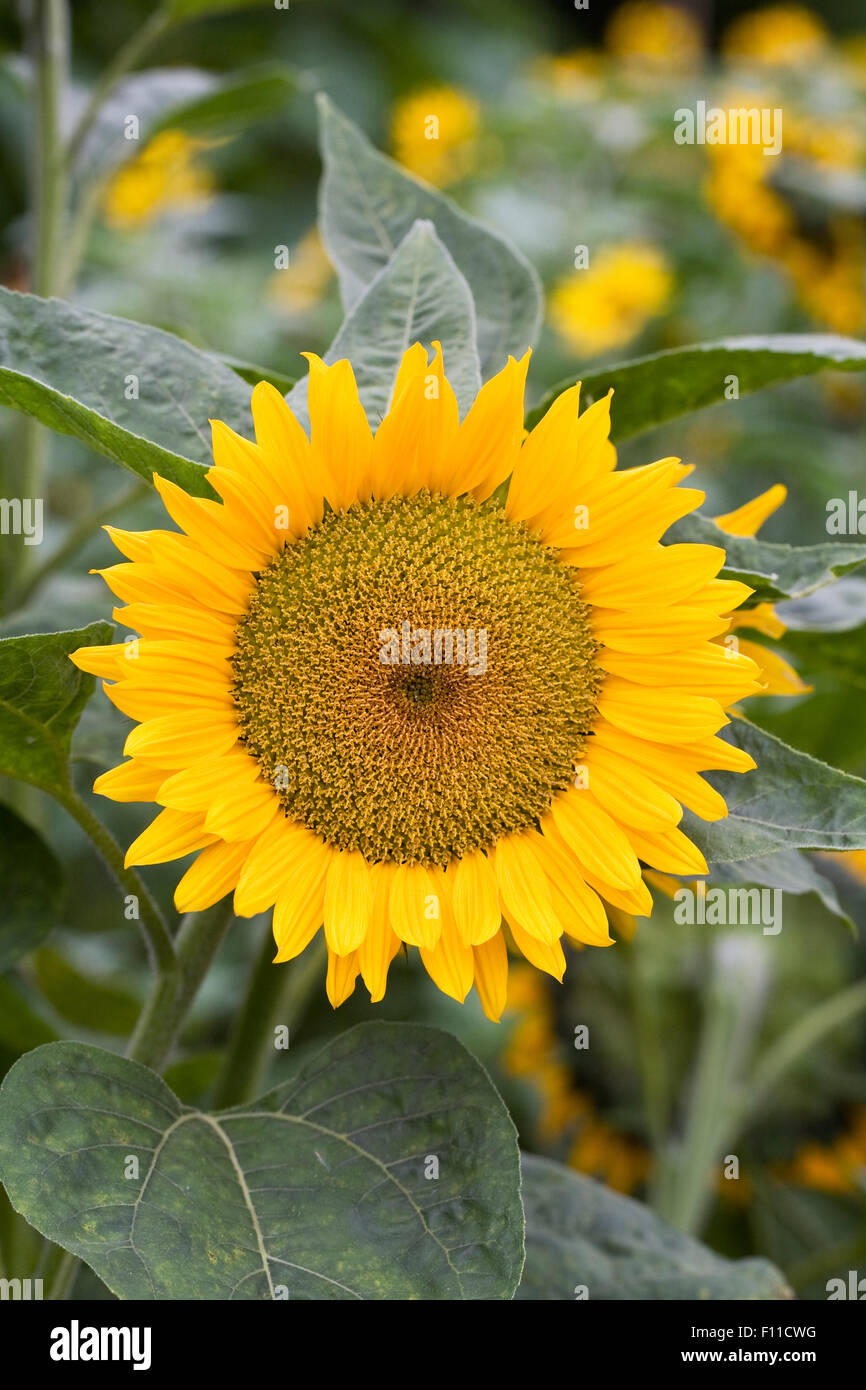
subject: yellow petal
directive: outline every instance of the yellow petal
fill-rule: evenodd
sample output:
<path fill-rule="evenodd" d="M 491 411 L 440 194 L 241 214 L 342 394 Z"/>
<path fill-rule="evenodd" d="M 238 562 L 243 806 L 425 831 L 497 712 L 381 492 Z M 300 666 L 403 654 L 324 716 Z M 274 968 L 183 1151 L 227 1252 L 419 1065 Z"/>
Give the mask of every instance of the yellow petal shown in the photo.
<path fill-rule="evenodd" d="M 615 651 L 630 654 L 660 654 L 677 651 L 724 633 L 729 627 L 727 618 L 705 609 L 674 605 L 670 607 L 637 607 L 626 612 L 599 608 L 591 609 L 591 623 L 594 635 L 599 642 Z"/>
<path fill-rule="evenodd" d="M 420 953 L 422 961 L 430 977 L 442 992 L 462 1003 L 472 986 L 474 974 L 474 960 L 472 947 L 464 943 L 450 914 L 444 912 L 439 939 L 433 948 L 421 948 Z"/>
<path fill-rule="evenodd" d="M 763 694 L 792 696 L 808 693 L 814 688 L 804 683 L 794 668 L 776 650 L 766 648 L 745 639 L 739 639 L 738 643 L 740 652 L 754 660 L 760 670 L 760 682 Z"/>
<path fill-rule="evenodd" d="M 368 492 L 372 434 L 359 398 L 353 370 L 348 360 L 342 359 L 329 368 L 316 354 L 304 353 L 309 363 L 308 402 L 311 427 L 311 461 L 312 477 L 321 478 L 324 495 L 334 510 L 343 510 Z"/>
<path fill-rule="evenodd" d="M 269 551 L 247 541 L 233 520 L 231 509 L 212 501 L 192 497 L 171 481 L 154 474 L 153 482 L 170 516 L 184 532 L 207 552 L 218 554 L 222 563 L 232 568 L 255 570 L 262 568 L 276 548 L 276 537 Z"/>
<path fill-rule="evenodd" d="M 648 740 L 672 744 L 689 743 L 714 733 L 729 722 L 717 701 L 701 696 L 686 694 L 676 689 L 640 687 L 618 677 L 607 677 L 596 705 L 600 715 L 625 731 Z"/>
<path fill-rule="evenodd" d="M 587 869 L 603 882 L 624 889 L 634 888 L 640 882 L 640 871 L 637 859 L 622 828 L 613 820 L 594 798 L 588 789 L 577 790 L 572 788 L 554 797 L 549 815 L 559 835 Z M 543 831 L 548 818 L 543 818 L 541 823 Z"/>
<path fill-rule="evenodd" d="M 505 368 L 483 385 L 458 431 L 450 452 L 449 466 L 442 479 L 442 489 L 448 496 L 473 491 L 480 501 L 491 495 L 502 482 L 512 474 L 519 458 L 523 434 L 525 380 L 530 356 L 528 351 L 519 362 L 510 356 Z"/>
<path fill-rule="evenodd" d="M 345 957 L 329 951 L 326 984 L 327 996 L 333 1008 L 338 1008 L 353 993 L 359 970 L 359 953 L 355 951 Z"/>
<path fill-rule="evenodd" d="M 486 1016 L 494 1022 L 499 1022 L 507 1001 L 508 968 L 507 951 L 504 935 L 500 930 L 496 935 L 473 948 L 475 987 Z"/>
<path fill-rule="evenodd" d="M 235 913 L 240 916 L 253 916 L 272 906 L 283 887 L 292 876 L 298 864 L 310 857 L 318 857 L 321 853 L 322 841 L 303 826 L 278 817 L 256 840 L 241 870 L 234 896 Z"/>
<path fill-rule="evenodd" d="M 663 829 L 670 825 L 676 825 L 682 817 L 681 807 L 674 797 L 659 787 L 627 760 L 592 739 L 589 743 L 583 762 L 587 772 L 588 786 L 601 805 L 615 821 L 646 829 Z"/>
<path fill-rule="evenodd" d="M 165 862 L 182 857 L 215 842 L 217 837 L 204 831 L 202 817 L 196 813 L 188 813 L 167 809 L 160 812 L 152 823 L 130 846 L 125 856 L 124 867 Z"/>
<path fill-rule="evenodd" d="M 396 865 L 393 871 L 390 890 L 389 909 L 392 928 L 401 940 L 408 944 L 429 949 L 435 946 L 441 932 L 442 904 L 430 872 L 420 863 Z"/>
<path fill-rule="evenodd" d="M 82 671 L 111 680 L 116 680 L 126 673 L 125 653 L 131 644 L 122 643 L 103 646 L 87 646 L 79 648 L 69 654 L 69 659 Z"/>
<path fill-rule="evenodd" d="M 496 874 L 490 859 L 482 851 L 475 851 L 464 856 L 449 867 L 448 874 L 451 886 L 451 902 L 458 930 L 466 945 L 480 945 L 498 933 L 501 926 L 501 915 Z"/>
<path fill-rule="evenodd" d="M 205 812 L 229 784 L 238 788 L 254 783 L 259 774 L 259 766 L 238 744 L 222 756 L 202 759 L 169 776 L 164 773 L 157 800 L 163 805 L 179 810 Z"/>
<path fill-rule="evenodd" d="M 200 761 L 226 753 L 237 741 L 239 731 L 235 715 L 214 710 L 194 710 L 152 718 L 131 731 L 124 746 L 124 753 L 154 762 L 169 769 L 179 769 Z"/>
<path fill-rule="evenodd" d="M 303 952 L 324 922 L 325 887 L 328 871 L 334 857 L 333 851 L 322 842 L 319 849 L 310 851 L 296 863 L 292 874 L 280 891 L 275 901 L 273 919 L 273 932 L 278 949 L 274 963 L 281 963 L 294 958 Z"/>
<path fill-rule="evenodd" d="M 124 802 L 151 801 L 155 800 L 160 787 L 169 775 L 167 771 L 153 764 L 131 760 L 100 775 L 94 783 L 93 790 L 115 801 Z"/>
<path fill-rule="evenodd" d="M 221 787 L 217 789 L 205 819 L 205 828 L 227 841 L 249 839 L 261 834 L 282 810 L 278 796 L 270 784 L 259 780 L 251 782 L 245 779 L 226 787 Z"/>
<path fill-rule="evenodd" d="M 369 866 L 361 853 L 354 851 L 342 851 L 333 854 L 328 872 L 324 901 L 324 927 L 329 950 L 341 956 L 346 956 L 357 950 L 364 940 L 371 920 L 373 905 L 373 889 Z"/>
<path fill-rule="evenodd" d="M 359 952 L 359 959 L 362 976 L 373 1003 L 380 1001 L 385 995 L 389 965 L 401 947 L 401 942 L 391 927 L 389 917 L 389 903 L 393 865 L 375 864 L 371 868 L 373 887 L 373 908 L 369 927 Z"/>
<path fill-rule="evenodd" d="M 564 973 L 566 964 L 561 942 L 557 939 L 551 943 L 544 942 L 523 929 L 517 922 L 511 919 L 505 910 L 505 915 L 515 946 L 533 966 L 561 981 Z"/>
<path fill-rule="evenodd" d="M 718 547 L 700 544 L 673 544 L 666 546 L 659 546 L 636 555 L 621 563 L 593 569 L 581 576 L 582 596 L 592 603 L 607 608 L 624 609 L 677 602 L 686 598 L 715 577 L 725 560 L 725 551 Z"/>
<path fill-rule="evenodd" d="M 174 896 L 175 905 L 179 913 L 203 910 L 211 906 L 235 888 L 240 871 L 252 845 L 252 841 L 229 843 L 219 842 L 204 848 L 177 884 Z"/>
<path fill-rule="evenodd" d="M 709 872 L 702 852 L 677 828 L 658 833 L 640 832 L 628 827 L 627 833 L 635 850 L 643 862 L 666 873 L 703 875 Z"/>
<path fill-rule="evenodd" d="M 512 834 L 504 837 L 497 842 L 493 855 L 493 861 L 503 912 L 511 924 L 517 923 L 520 928 L 543 943 L 550 945 L 557 941 L 562 932 L 562 926 L 554 911 L 547 878 L 531 839 L 526 834 Z"/>
<path fill-rule="evenodd" d="M 717 525 L 727 533 L 735 536 L 750 537 L 755 535 L 766 519 L 776 511 L 784 502 L 787 496 L 787 488 L 780 484 L 776 484 L 761 494 L 739 508 L 714 518 Z"/>

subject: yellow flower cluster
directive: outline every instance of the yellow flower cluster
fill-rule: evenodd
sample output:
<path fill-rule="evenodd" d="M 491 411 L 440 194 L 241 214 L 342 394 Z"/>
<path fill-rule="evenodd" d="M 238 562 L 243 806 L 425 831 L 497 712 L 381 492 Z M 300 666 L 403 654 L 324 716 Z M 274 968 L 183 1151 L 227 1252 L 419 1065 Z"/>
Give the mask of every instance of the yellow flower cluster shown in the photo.
<path fill-rule="evenodd" d="M 719 220 L 729 227 L 749 250 L 774 259 L 791 281 L 802 307 L 819 323 L 839 333 L 856 334 L 866 321 L 866 295 L 864 291 L 864 269 L 866 265 L 866 244 L 862 219 L 844 216 L 832 218 L 820 243 L 801 233 L 791 208 L 770 182 L 775 161 L 765 157 L 760 146 L 744 144 L 707 145 L 712 167 L 704 188 L 707 202 Z M 786 119 L 784 147 L 786 154 L 828 169 L 852 169 L 858 166 L 862 152 L 859 136 L 849 123 Z M 763 99 L 752 95 L 746 106 L 760 105 Z M 735 109 L 744 104 L 740 100 L 729 103 Z"/>
<path fill-rule="evenodd" d="M 728 28 L 723 39 L 722 50 L 725 56 L 733 60 L 766 67 L 803 67 L 821 55 L 827 43 L 827 34 L 823 25 L 813 12 L 800 5 L 777 5 L 750 12 L 736 19 Z"/>
<path fill-rule="evenodd" d="M 213 190 L 212 174 L 200 162 L 199 155 L 209 142 L 191 137 L 180 130 L 168 129 L 155 136 L 140 154 L 123 166 L 109 183 L 103 198 L 102 211 L 108 225 L 118 230 L 127 230 L 148 225 L 164 211 L 206 203 Z"/>
<path fill-rule="evenodd" d="M 509 976 L 508 1010 L 519 1014 L 502 1061 L 509 1074 L 529 1081 L 541 1096 L 537 1135 L 543 1144 L 566 1137 L 571 1140 L 567 1160 L 570 1167 L 599 1179 L 618 1192 L 632 1193 L 646 1181 L 650 1165 L 650 1155 L 637 1141 L 598 1117 L 591 1096 L 575 1086 L 571 1070 L 562 1058 L 550 999 L 542 976 L 528 967 L 514 966 Z"/>
<path fill-rule="evenodd" d="M 630 242 L 607 248 L 592 259 L 587 269 L 576 271 L 560 280 L 552 289 L 549 305 L 551 322 L 572 350 L 581 355 L 593 355 L 622 346 L 636 337 L 652 317 L 662 311 L 670 300 L 674 278 L 662 253 L 652 245 L 641 242 Z"/>
<path fill-rule="evenodd" d="M 664 73 L 693 66 L 703 53 L 703 37 L 701 27 L 691 12 L 676 4 L 658 3 L 654 0 L 629 0 L 618 7 L 607 26 L 605 37 L 606 47 L 613 57 L 629 68 Z"/>
<path fill-rule="evenodd" d="M 843 1195 L 853 1194 L 861 1189 L 866 1166 L 866 1106 L 856 1106 L 853 1111 L 848 1127 L 828 1145 L 810 1142 L 803 1145 L 790 1163 L 780 1170 L 780 1176 L 791 1182 L 822 1192 Z"/>
<path fill-rule="evenodd" d="M 436 86 L 418 90 L 401 99 L 395 106 L 391 122 L 391 144 L 395 159 L 406 168 L 435 185 L 444 186 L 466 176 L 475 167 L 480 119 L 480 104 L 465 92 L 446 86 Z"/>

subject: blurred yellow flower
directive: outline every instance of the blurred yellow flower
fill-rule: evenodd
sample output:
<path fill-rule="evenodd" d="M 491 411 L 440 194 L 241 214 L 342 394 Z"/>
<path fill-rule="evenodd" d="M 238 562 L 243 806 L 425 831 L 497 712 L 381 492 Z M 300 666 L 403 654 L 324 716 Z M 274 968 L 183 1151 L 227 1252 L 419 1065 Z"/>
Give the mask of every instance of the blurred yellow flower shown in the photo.
<path fill-rule="evenodd" d="M 285 269 L 276 270 L 271 277 L 269 289 L 271 298 L 277 307 L 293 315 L 299 315 L 307 312 L 320 300 L 334 272 L 316 227 L 312 227 L 301 239 L 291 253 L 289 264 Z"/>
<path fill-rule="evenodd" d="M 813 12 L 800 5 L 777 5 L 745 14 L 733 21 L 725 33 L 722 44 L 722 52 L 729 58 L 767 66 L 791 67 L 804 66 L 821 56 L 827 46 L 827 33 L 821 21 Z"/>
<path fill-rule="evenodd" d="M 213 179 L 209 170 L 200 163 L 198 156 L 211 142 L 193 138 L 178 129 L 168 129 L 155 136 L 145 147 L 143 151 L 120 169 L 111 180 L 104 194 L 102 208 L 104 219 L 113 229 L 124 230 L 147 225 L 166 210 L 202 204 L 208 201 L 213 189 Z"/>
<path fill-rule="evenodd" d="M 581 48 L 562 53 L 541 56 L 532 63 L 531 76 L 542 85 L 551 89 L 556 96 L 568 101 L 588 101 L 596 98 L 599 88 L 599 81 L 603 74 L 603 61 L 600 53 L 588 48 Z"/>
<path fill-rule="evenodd" d="M 780 1171 L 780 1175 L 790 1181 L 812 1189 L 839 1195 L 853 1194 L 861 1189 L 866 1175 L 866 1107 L 858 1106 L 853 1110 L 848 1127 L 829 1145 L 809 1142 L 801 1146 L 793 1160 Z"/>
<path fill-rule="evenodd" d="M 866 293 L 863 286 L 866 273 L 862 224 L 843 218 L 830 226 L 826 244 L 818 247 L 798 238 L 789 246 L 783 258 L 783 263 L 795 286 L 802 305 L 815 320 L 835 332 L 849 335 L 858 333 L 866 321 Z"/>
<path fill-rule="evenodd" d="M 556 1032 L 554 1013 L 543 977 L 526 966 L 516 964 L 510 971 L 508 987 L 508 1011 L 519 1013 L 502 1060 L 506 1071 L 531 1083 L 541 1099 L 537 1136 L 542 1143 L 571 1136 L 566 1162 L 574 1169 L 589 1174 L 619 1192 L 631 1193 L 645 1181 L 650 1169 L 651 1157 L 638 1141 L 598 1117 L 592 1097 L 574 1084 L 572 1069 L 563 1059 L 561 1044 Z"/>
<path fill-rule="evenodd" d="M 650 319 L 664 309 L 670 299 L 674 281 L 666 260 L 660 251 L 648 243 L 632 242 L 606 249 L 593 259 L 586 270 L 577 271 L 561 279 L 552 289 L 549 305 L 551 320 L 557 331 L 577 354 L 592 355 L 626 344 L 638 335 Z"/>
<path fill-rule="evenodd" d="M 647 0 L 626 0 L 614 13 L 606 28 L 605 43 L 611 54 L 629 66 L 662 71 L 693 66 L 703 51 L 702 29 L 693 14 L 678 5 Z"/>
<path fill-rule="evenodd" d="M 391 142 L 394 156 L 400 164 L 435 185 L 442 186 L 465 176 L 474 168 L 480 120 L 480 104 L 465 92 L 446 86 L 423 88 L 396 102 L 391 121 Z"/>

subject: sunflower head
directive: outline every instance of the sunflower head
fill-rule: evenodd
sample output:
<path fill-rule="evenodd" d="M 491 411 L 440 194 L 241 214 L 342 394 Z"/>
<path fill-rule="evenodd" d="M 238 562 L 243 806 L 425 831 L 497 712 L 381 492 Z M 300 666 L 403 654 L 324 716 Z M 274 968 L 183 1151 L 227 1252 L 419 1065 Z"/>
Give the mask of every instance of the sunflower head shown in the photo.
<path fill-rule="evenodd" d="M 119 801 L 155 801 L 161 812 L 129 849 L 127 863 L 146 864 L 195 856 L 175 890 L 179 911 L 204 909 L 230 892 L 241 917 L 272 909 L 278 961 L 291 959 L 323 928 L 329 953 L 327 989 L 335 1006 L 351 993 L 360 974 L 374 1001 L 383 997 L 390 962 L 402 944 L 416 947 L 434 983 L 460 1001 L 474 985 L 490 1017 L 504 1008 L 509 948 L 559 979 L 564 971 L 563 937 L 579 945 L 611 945 L 607 912 L 646 915 L 652 906 L 643 867 L 675 874 L 703 874 L 704 858 L 678 827 L 684 804 L 708 820 L 725 815 L 724 801 L 699 775 L 710 768 L 749 769 L 752 759 L 717 737 L 730 703 L 758 689 L 756 662 L 718 641 L 750 590 L 717 576 L 725 555 L 719 546 L 660 544 L 667 527 L 701 502 L 703 493 L 680 485 L 691 470 L 672 458 L 620 473 L 610 439 L 610 397 L 579 411 L 579 386 L 563 393 L 528 436 L 523 429 L 524 361 L 512 360 L 483 387 L 462 422 L 441 356 L 415 343 L 403 357 L 389 410 L 373 434 L 359 399 L 351 366 L 310 357 L 308 436 L 275 388 L 261 382 L 252 394 L 255 444 L 214 423 L 213 499 L 196 499 L 165 478 L 154 481 L 176 529 L 109 533 L 127 560 L 101 572 L 123 604 L 114 615 L 137 639 L 73 654 L 78 666 L 106 678 L 106 695 L 137 723 L 125 743 L 126 762 L 99 777 L 95 789 Z"/>

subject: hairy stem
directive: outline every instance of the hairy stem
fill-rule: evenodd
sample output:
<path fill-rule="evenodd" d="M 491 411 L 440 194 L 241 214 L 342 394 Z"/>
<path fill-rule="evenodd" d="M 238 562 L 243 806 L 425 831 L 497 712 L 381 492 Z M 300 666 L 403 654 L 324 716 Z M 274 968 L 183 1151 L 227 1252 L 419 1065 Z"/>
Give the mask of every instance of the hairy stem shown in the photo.
<path fill-rule="evenodd" d="M 274 966 L 274 947 L 270 925 L 268 921 L 261 948 L 252 970 L 244 1003 L 236 1019 L 221 1073 L 214 1094 L 214 1106 L 219 1109 L 239 1104 L 258 1094 L 269 1064 L 274 1056 L 274 1027 L 279 1024 L 291 1029 L 298 1025 L 307 1009 L 313 989 L 323 978 L 326 956 L 323 932 L 319 933 L 301 957 L 289 965 Z"/>
<path fill-rule="evenodd" d="M 177 959 L 173 942 L 160 909 L 150 895 L 135 870 L 124 867 L 124 852 L 111 833 L 90 809 L 70 784 L 55 794 L 58 801 L 86 833 L 122 888 L 138 900 L 139 925 L 148 947 L 152 965 L 160 973 L 177 974 Z"/>
<path fill-rule="evenodd" d="M 170 978 L 160 975 L 155 978 L 150 996 L 143 1009 L 127 1052 L 129 1058 L 159 1071 L 169 1054 L 198 990 L 233 919 L 230 898 L 204 912 L 190 913 L 184 918 L 176 938 L 176 946 L 179 974 Z"/>

